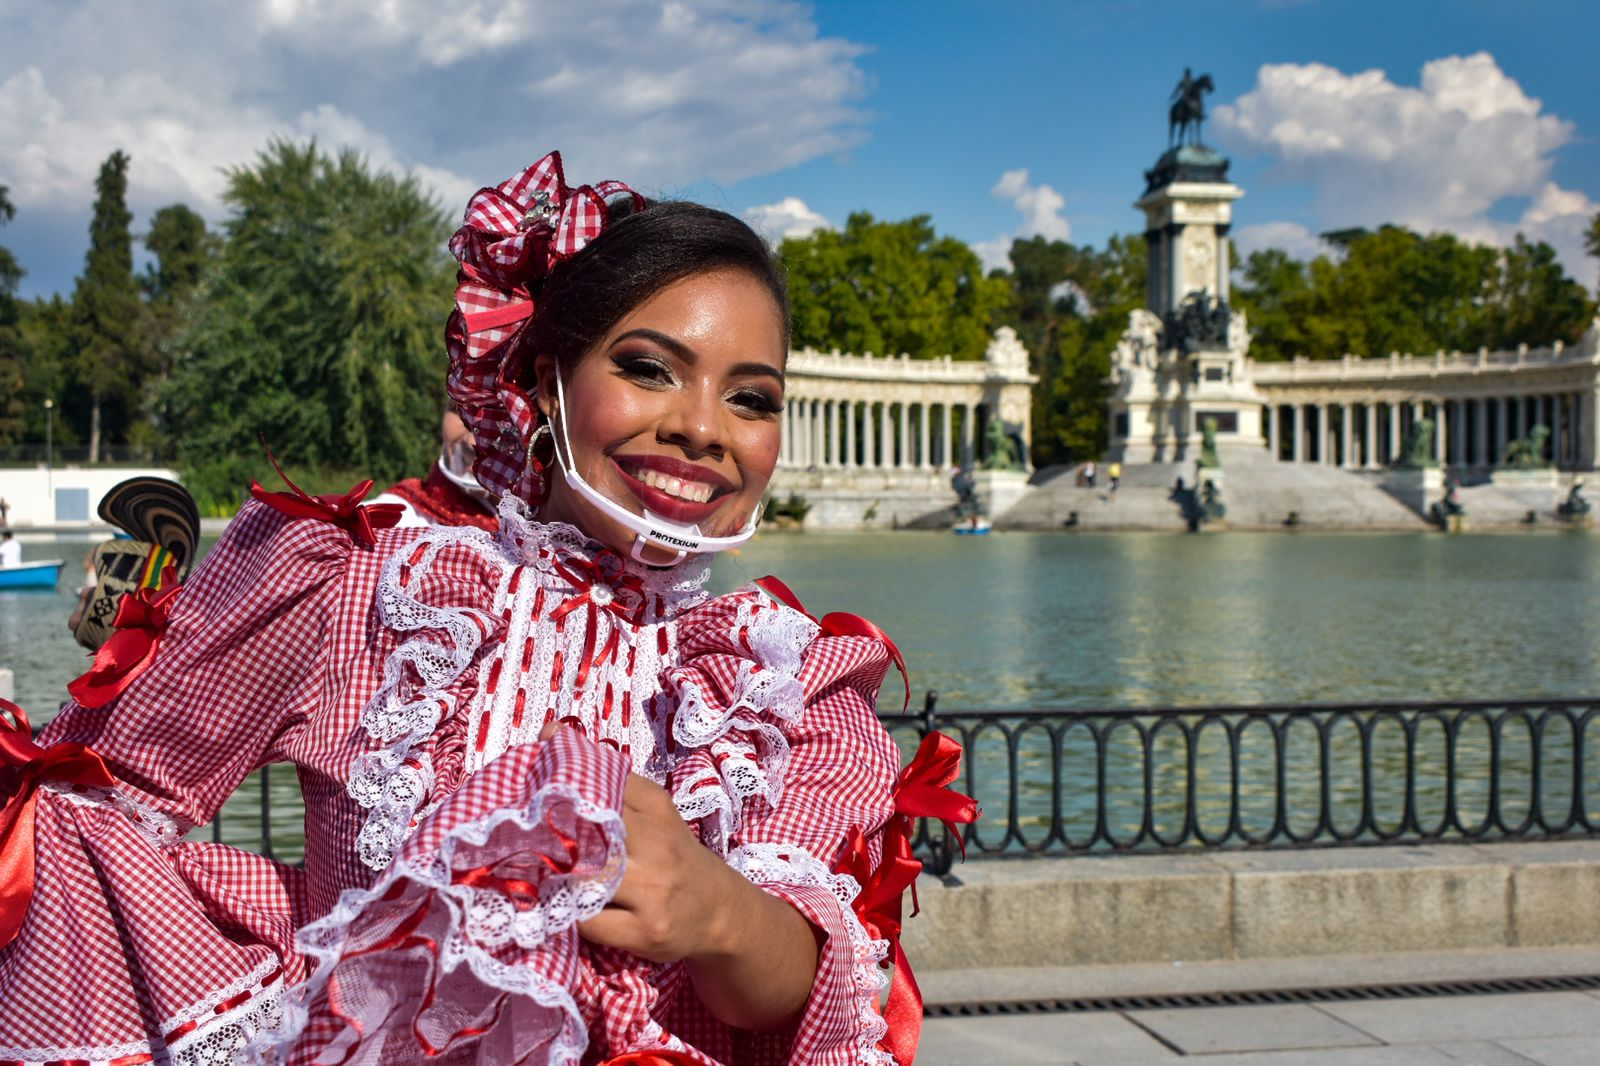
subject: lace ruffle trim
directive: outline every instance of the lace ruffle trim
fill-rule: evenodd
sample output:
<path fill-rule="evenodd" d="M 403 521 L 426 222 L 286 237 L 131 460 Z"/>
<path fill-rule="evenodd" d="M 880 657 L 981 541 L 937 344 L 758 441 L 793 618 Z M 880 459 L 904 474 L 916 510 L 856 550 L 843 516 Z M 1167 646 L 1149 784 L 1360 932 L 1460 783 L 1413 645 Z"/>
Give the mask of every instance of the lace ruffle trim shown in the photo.
<path fill-rule="evenodd" d="M 127 818 L 139 833 L 157 850 L 170 848 L 182 839 L 183 833 L 174 819 L 125 794 L 121 789 L 93 787 L 71 786 L 55 782 L 45 782 L 43 787 L 66 801 L 80 806 L 111 809 Z"/>
<path fill-rule="evenodd" d="M 111 1066 L 139 1055 L 148 1055 L 155 1061 L 180 1066 L 205 1066 L 234 1061 L 234 1056 L 260 1033 L 280 1023 L 283 990 L 280 961 L 270 957 L 248 974 L 205 997 L 202 1001 L 163 1021 L 159 1030 L 169 1034 L 193 1023 L 196 1027 L 169 1042 L 138 1040 L 113 1045 L 34 1048 L 0 1047 L 0 1061 L 28 1066 L 50 1066 L 64 1062 L 89 1066 Z M 242 1000 L 225 1009 L 218 1009 L 242 996 Z"/>
<path fill-rule="evenodd" d="M 710 754 L 706 773 L 690 774 L 672 797 L 682 817 L 691 821 L 717 816 L 707 827 L 706 842 L 720 851 L 739 830 L 747 803 L 759 797 L 775 808 L 781 800 L 783 776 L 789 757 L 789 744 L 776 722 L 795 723 L 804 715 L 805 691 L 798 677 L 804 651 L 817 636 L 818 626 L 802 614 L 752 594 L 740 601 L 732 622 L 731 640 L 750 652 L 750 659 L 739 664 L 731 698 L 724 707 L 709 701 L 687 666 L 669 672 L 669 686 L 677 692 L 678 704 L 672 727 L 674 740 L 685 750 L 704 749 Z"/>
<path fill-rule="evenodd" d="M 300 931 L 296 943 L 314 963 L 312 976 L 285 995 L 280 1024 L 260 1035 L 248 1050 L 258 1061 L 269 1062 L 304 1032 L 310 1019 L 310 1003 L 326 986 L 353 924 L 366 906 L 382 898 L 403 878 L 430 890 L 448 909 L 450 933 L 439 941 L 439 968 L 446 974 L 465 964 L 482 984 L 563 1012 L 567 1018 L 548 1059 L 551 1064 L 577 1064 L 588 1042 L 583 1018 L 570 991 L 527 967 L 510 966 L 494 957 L 495 951 L 510 943 L 527 950 L 600 913 L 620 883 L 625 862 L 625 835 L 619 814 L 590 802 L 569 785 L 549 784 L 539 789 L 525 807 L 499 810 L 450 831 L 426 861 L 403 860 L 388 869 L 371 888 L 346 890 L 328 914 Z M 453 856 L 460 846 L 482 847 L 505 823 L 530 833 L 545 822 L 546 810 L 554 801 L 570 805 L 579 817 L 601 828 L 607 841 L 607 856 L 598 876 L 590 879 L 551 873 L 541 885 L 538 904 L 520 910 L 500 893 L 453 882 Z"/>
<path fill-rule="evenodd" d="M 742 845 L 729 851 L 727 863 L 752 883 L 764 887 L 816 887 L 830 892 L 839 903 L 839 918 L 848 938 L 853 960 L 852 971 L 857 1027 L 855 1040 L 858 1062 L 875 1066 L 896 1066 L 892 1056 L 878 1047 L 888 1028 L 876 1005 L 886 983 L 882 964 L 887 956 L 887 941 L 871 938 L 852 907 L 861 887 L 849 874 L 836 874 L 800 846 L 761 842 Z"/>

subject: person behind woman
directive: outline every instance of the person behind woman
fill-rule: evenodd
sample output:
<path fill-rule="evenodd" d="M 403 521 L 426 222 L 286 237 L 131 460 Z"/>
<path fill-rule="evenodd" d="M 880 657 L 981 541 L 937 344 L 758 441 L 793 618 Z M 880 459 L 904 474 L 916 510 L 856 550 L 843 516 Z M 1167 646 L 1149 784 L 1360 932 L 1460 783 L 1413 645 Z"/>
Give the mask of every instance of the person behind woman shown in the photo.
<path fill-rule="evenodd" d="M 0 746 L 1 859 L 20 874 L 0 896 L 0 1061 L 209 1062 L 247 1054 L 298 1062 L 891 1063 L 877 998 L 886 945 L 860 921 L 860 881 L 879 879 L 882 829 L 892 814 L 898 754 L 873 712 L 892 649 L 868 627 L 826 626 L 753 587 L 708 597 L 706 553 L 749 536 L 778 456 L 788 330 L 783 282 L 763 242 L 733 216 L 687 204 L 647 205 L 620 183 L 570 188 L 555 153 L 498 187 L 477 193 L 452 244 L 462 272 L 449 329 L 451 400 L 475 436 L 479 482 L 501 495 L 498 533 L 463 527 L 381 529 L 393 512 L 259 488 L 197 573 L 148 626 L 151 643 L 139 664 L 100 663 L 96 707 L 68 704 L 35 745 L 14 734 Z M 295 765 L 307 807 L 304 868 L 188 838 L 254 768 L 276 760 Z"/>

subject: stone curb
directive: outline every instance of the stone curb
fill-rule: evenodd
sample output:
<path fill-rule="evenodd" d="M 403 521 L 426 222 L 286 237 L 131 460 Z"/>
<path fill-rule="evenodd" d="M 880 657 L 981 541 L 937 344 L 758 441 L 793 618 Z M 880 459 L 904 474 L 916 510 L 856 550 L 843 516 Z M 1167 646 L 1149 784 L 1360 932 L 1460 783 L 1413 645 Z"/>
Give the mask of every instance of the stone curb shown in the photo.
<path fill-rule="evenodd" d="M 1600 946 L 1600 841 L 1563 842 L 1076 858 L 970 862 L 956 867 L 952 884 L 925 875 L 918 884 L 922 914 L 905 922 L 904 947 L 920 971 L 1258 959 L 1519 947 Z"/>

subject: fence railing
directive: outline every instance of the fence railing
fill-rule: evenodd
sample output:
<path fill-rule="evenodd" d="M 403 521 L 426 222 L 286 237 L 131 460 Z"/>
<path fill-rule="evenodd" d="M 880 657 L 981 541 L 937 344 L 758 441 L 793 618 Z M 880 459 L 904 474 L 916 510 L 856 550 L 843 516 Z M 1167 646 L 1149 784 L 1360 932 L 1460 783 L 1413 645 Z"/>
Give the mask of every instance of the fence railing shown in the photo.
<path fill-rule="evenodd" d="M 908 752 L 928 729 L 938 729 L 961 742 L 967 754 L 958 788 L 979 798 L 985 814 L 962 832 L 968 858 L 1219 849 L 1274 849 L 1554 839 L 1600 836 L 1600 701 L 1590 699 L 1133 708 L 1108 710 L 940 711 L 931 692 L 921 716 L 885 716 L 883 722 Z M 921 825 L 916 846 L 937 873 L 949 870 L 952 840 L 936 823 Z"/>
<path fill-rule="evenodd" d="M 1219 706 L 1085 710 L 940 710 L 931 691 L 920 714 L 880 716 L 908 757 L 928 729 L 938 729 L 962 743 L 966 754 L 956 788 L 979 798 L 984 815 L 961 833 L 968 859 L 1230 849 L 1287 849 L 1600 837 L 1600 699 Z M 298 790 L 293 771 L 280 767 L 260 770 L 210 826 L 211 837 L 294 860 L 300 852 Z M 915 847 L 935 873 L 948 872 L 956 845 L 936 822 L 921 824 Z"/>

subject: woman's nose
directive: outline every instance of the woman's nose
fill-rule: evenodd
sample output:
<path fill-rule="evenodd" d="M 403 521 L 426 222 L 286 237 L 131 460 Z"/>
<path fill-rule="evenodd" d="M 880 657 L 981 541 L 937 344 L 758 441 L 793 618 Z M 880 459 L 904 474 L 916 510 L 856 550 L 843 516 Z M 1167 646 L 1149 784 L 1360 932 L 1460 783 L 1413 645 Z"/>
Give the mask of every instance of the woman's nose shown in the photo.
<path fill-rule="evenodd" d="M 720 455 L 724 448 L 720 399 L 710 383 L 693 385 L 675 392 L 660 424 L 658 435 L 665 442 L 676 444 L 693 453 Z"/>

